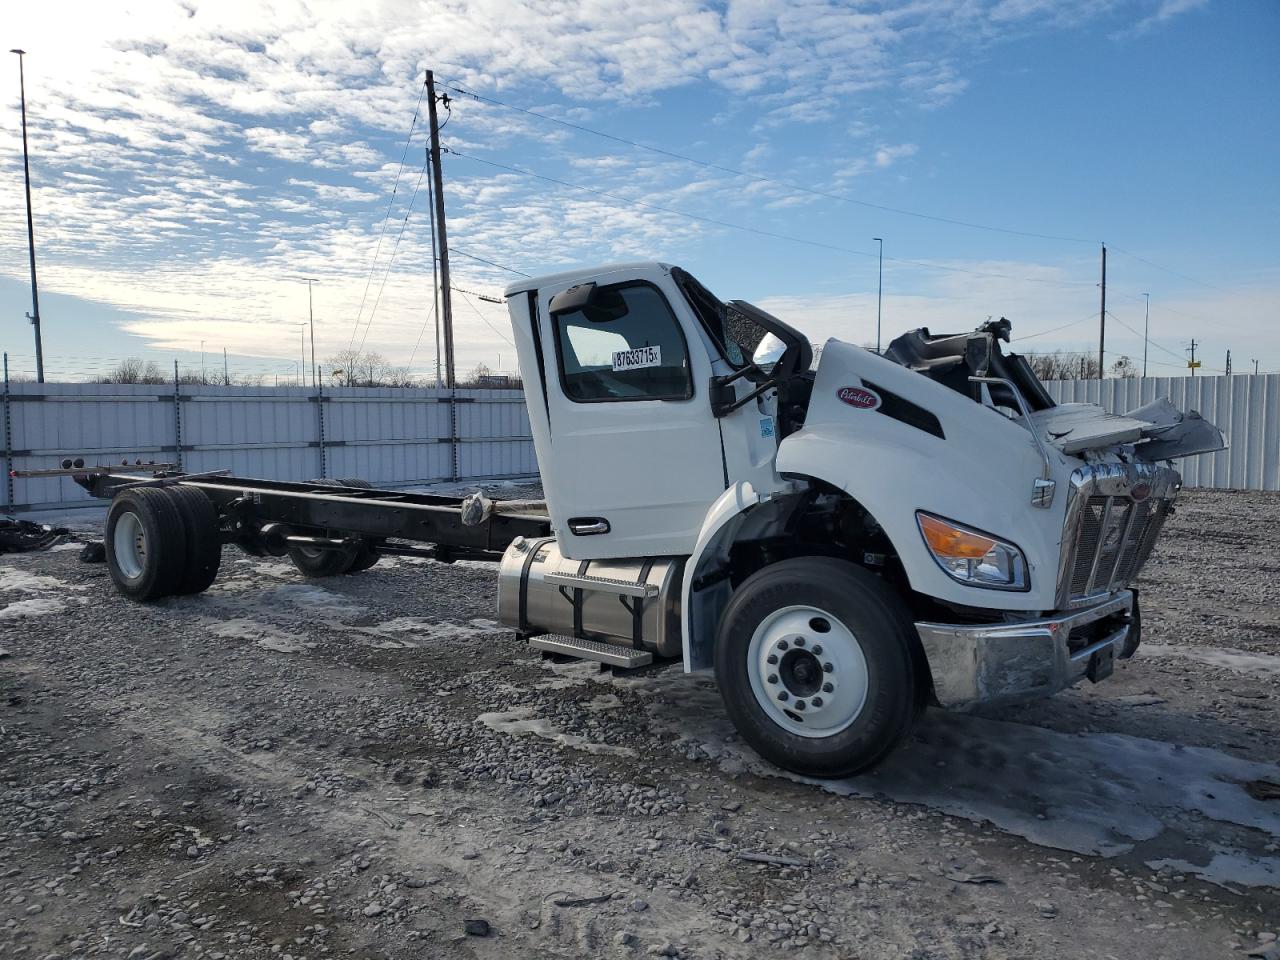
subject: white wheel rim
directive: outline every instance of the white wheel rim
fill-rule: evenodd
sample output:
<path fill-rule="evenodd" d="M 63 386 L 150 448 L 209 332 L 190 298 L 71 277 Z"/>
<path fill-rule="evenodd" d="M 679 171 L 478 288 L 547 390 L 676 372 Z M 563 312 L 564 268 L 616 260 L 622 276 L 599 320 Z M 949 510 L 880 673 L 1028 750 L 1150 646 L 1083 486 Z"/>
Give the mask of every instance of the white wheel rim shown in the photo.
<path fill-rule="evenodd" d="M 113 546 L 117 566 L 125 577 L 132 580 L 139 578 L 142 574 L 147 554 L 147 548 L 145 531 L 136 513 L 128 510 L 119 515 L 114 529 Z"/>
<path fill-rule="evenodd" d="M 868 670 L 865 656 L 854 634 L 831 613 L 812 606 L 791 606 L 772 612 L 758 625 L 749 643 L 747 668 L 752 689 L 758 704 L 771 720 L 790 733 L 807 738 L 831 737 L 850 726 L 861 712 L 868 696 Z"/>

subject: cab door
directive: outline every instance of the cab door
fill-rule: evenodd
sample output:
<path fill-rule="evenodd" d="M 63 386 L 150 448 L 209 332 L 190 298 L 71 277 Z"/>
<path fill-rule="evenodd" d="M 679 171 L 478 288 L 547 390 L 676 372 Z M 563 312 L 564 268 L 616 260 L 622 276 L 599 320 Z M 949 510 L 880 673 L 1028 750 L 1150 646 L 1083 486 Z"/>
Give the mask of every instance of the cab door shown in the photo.
<path fill-rule="evenodd" d="M 702 335 L 666 272 L 656 268 L 615 281 L 617 275 L 600 277 L 589 305 L 553 315 L 550 300 L 567 287 L 563 284 L 539 291 L 538 300 L 552 462 L 540 464 L 552 519 L 563 555 L 577 559 L 691 554 L 705 514 L 726 485 L 720 430 L 706 394 L 712 366 Z"/>

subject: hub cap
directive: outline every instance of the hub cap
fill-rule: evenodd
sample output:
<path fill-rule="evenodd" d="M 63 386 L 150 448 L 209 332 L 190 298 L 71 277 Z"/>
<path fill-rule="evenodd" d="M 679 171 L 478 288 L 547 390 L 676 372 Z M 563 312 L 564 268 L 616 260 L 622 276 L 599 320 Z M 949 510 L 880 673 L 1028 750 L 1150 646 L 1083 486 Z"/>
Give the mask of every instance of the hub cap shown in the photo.
<path fill-rule="evenodd" d="M 127 510 L 119 515 L 114 529 L 113 546 L 117 566 L 126 578 L 133 580 L 141 576 L 145 563 L 147 552 L 146 535 L 137 514 Z"/>
<path fill-rule="evenodd" d="M 748 674 L 757 703 L 773 721 L 790 733 L 809 738 L 829 737 L 845 729 L 855 720 L 865 705 L 868 685 L 867 661 L 857 640 L 843 623 L 826 611 L 810 606 L 791 606 L 775 611 L 764 619 L 753 634 L 748 651 Z"/>

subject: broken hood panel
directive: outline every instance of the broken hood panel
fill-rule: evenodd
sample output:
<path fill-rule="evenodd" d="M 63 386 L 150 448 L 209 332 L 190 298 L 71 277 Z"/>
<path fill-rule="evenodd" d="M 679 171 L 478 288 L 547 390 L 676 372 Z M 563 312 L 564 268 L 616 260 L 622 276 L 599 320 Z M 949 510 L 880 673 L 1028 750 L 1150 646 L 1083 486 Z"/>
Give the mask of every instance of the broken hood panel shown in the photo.
<path fill-rule="evenodd" d="M 1156 461 L 1219 451 L 1227 447 L 1226 440 L 1221 430 L 1201 417 L 1197 411 L 1181 412 L 1165 397 L 1123 415 L 1111 414 L 1096 404 L 1074 403 L 1063 404 L 1031 414 L 1031 428 L 1064 453 L 1072 455 L 1132 443 L 1136 455 L 1145 460 Z"/>

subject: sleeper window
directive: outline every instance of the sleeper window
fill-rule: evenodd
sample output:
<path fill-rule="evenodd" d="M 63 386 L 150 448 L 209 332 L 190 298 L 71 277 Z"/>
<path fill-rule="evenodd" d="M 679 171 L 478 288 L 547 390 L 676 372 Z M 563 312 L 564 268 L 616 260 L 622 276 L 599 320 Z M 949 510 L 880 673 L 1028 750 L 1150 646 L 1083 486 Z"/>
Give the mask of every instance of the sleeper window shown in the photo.
<path fill-rule="evenodd" d="M 578 402 L 687 399 L 693 395 L 688 349 L 678 322 L 661 291 L 647 284 L 632 284 L 600 289 L 590 306 L 554 318 L 562 383 L 567 397 Z"/>

